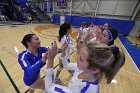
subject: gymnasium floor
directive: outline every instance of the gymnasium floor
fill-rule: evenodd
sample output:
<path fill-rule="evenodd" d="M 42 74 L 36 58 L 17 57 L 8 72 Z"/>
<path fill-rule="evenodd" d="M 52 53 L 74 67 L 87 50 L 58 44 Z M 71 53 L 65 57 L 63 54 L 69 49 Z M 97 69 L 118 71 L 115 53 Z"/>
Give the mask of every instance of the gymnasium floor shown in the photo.
<path fill-rule="evenodd" d="M 8 71 L 10 75 L 14 81 L 21 93 L 24 93 L 28 88 L 28 87 L 24 85 L 22 78 L 23 76 L 23 72 L 19 64 L 18 65 L 17 57 L 18 53 L 19 53 L 25 49 L 20 42 L 25 34 L 32 33 L 33 33 L 37 34 L 41 41 L 42 46 L 50 46 L 51 42 L 52 42 L 55 40 L 57 40 L 58 30 L 59 32 L 59 26 L 51 24 L 28 24 L 24 25 L 20 25 L 10 26 L 11 25 L 0 26 L 0 58 L 4 65 Z M 119 72 L 113 81 L 114 82 L 109 85 L 105 85 L 104 81 L 101 82 L 100 90 L 101 92 L 99 93 L 140 93 L 140 73 L 138 69 L 130 56 L 122 44 L 118 38 L 114 43 L 120 47 L 122 47 L 125 53 L 126 59 L 125 65 L 123 67 Z M 13 87 L 5 73 L 1 66 L 0 67 L 0 93 L 16 93 L 16 92 Z M 62 78 L 64 86 L 65 84 L 66 86 L 71 76 L 70 75 L 66 70 L 62 70 L 64 71 L 60 74 L 61 79 Z M 46 67 L 45 65 L 41 71 L 41 76 L 42 78 L 45 74 Z M 73 30 L 72 37 L 75 38 L 77 33 L 76 34 L 77 28 L 73 28 Z M 71 56 L 71 61 L 75 61 L 75 54 L 74 52 Z M 58 57 L 56 57 L 55 60 L 55 67 L 58 63 Z M 40 90 L 36 90 L 35 93 L 44 93 Z"/>
<path fill-rule="evenodd" d="M 128 39 L 135 44 L 138 44 L 140 47 L 140 38 L 136 38 L 131 36 L 127 36 Z"/>

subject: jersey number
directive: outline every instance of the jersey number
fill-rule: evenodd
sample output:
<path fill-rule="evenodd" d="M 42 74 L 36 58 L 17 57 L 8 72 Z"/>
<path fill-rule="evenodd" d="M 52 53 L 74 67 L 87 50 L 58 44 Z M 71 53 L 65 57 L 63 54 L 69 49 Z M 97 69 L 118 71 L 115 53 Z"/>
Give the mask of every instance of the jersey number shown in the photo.
<path fill-rule="evenodd" d="M 59 92 L 60 93 L 67 93 L 60 88 L 56 87 L 55 87 L 55 91 Z"/>

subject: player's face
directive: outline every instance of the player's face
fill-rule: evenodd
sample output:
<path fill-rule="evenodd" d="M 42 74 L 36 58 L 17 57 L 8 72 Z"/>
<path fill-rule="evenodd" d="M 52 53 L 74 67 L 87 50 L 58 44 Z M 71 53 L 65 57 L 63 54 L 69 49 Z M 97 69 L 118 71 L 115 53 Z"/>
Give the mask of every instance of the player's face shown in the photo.
<path fill-rule="evenodd" d="M 105 29 L 102 33 L 101 35 L 100 33 L 100 36 L 98 40 L 100 40 L 98 41 L 104 44 L 107 44 L 109 41 L 109 36 L 107 31 Z"/>
<path fill-rule="evenodd" d="M 39 48 L 40 47 L 40 43 L 41 43 L 39 39 L 36 35 L 33 35 L 30 43 L 30 46 L 34 48 Z"/>
<path fill-rule="evenodd" d="M 88 65 L 90 63 L 87 62 L 88 54 L 87 48 L 88 47 L 84 46 L 80 49 L 80 51 L 77 58 L 77 64 L 78 68 L 84 71 L 85 72 L 89 72 Z"/>
<path fill-rule="evenodd" d="M 91 22 L 90 27 L 93 27 L 93 23 L 92 24 Z"/>

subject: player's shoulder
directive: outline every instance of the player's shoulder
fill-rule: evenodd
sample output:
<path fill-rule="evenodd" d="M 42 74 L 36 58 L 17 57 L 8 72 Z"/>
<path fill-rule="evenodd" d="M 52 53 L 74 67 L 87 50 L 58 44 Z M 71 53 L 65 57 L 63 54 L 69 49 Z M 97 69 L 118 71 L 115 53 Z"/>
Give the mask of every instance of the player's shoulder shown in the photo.
<path fill-rule="evenodd" d="M 28 55 L 29 53 L 29 51 L 27 50 L 22 51 L 21 53 L 19 53 L 18 57 L 20 57 L 24 56 L 24 57 Z"/>

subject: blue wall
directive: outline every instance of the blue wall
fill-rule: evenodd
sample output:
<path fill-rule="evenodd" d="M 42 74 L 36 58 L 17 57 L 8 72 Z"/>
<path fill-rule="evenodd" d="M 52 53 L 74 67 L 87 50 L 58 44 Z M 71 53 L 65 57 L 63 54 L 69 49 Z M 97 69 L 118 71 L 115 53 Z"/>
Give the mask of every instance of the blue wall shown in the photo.
<path fill-rule="evenodd" d="M 60 24 L 60 15 L 56 14 L 55 13 L 52 17 L 53 19 L 53 23 L 58 24 Z"/>
<path fill-rule="evenodd" d="M 66 15 L 65 18 L 65 22 L 70 22 L 73 26 L 77 26 L 80 27 L 82 22 L 89 22 L 87 23 L 91 22 L 95 23 L 93 24 L 100 25 L 106 23 L 110 23 L 113 27 L 117 28 L 119 33 L 122 34 L 129 34 L 132 28 L 133 28 L 134 22 L 134 21 L 123 20 L 115 19 L 101 18 L 86 17 L 76 16 L 70 16 Z M 53 17 L 53 23 L 59 24 L 60 22 L 60 15 L 58 14 L 54 14 Z"/>

